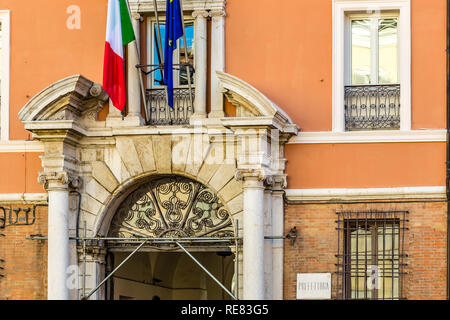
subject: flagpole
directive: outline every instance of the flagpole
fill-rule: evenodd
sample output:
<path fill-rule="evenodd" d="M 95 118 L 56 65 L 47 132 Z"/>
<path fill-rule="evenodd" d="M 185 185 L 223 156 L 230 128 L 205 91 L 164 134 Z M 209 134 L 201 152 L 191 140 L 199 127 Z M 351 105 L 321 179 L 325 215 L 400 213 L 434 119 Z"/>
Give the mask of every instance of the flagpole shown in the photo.
<path fill-rule="evenodd" d="M 157 0 L 153 0 L 154 4 L 155 18 L 156 16 L 157 26 L 158 32 L 157 41 L 162 58 L 162 62 L 160 57 L 159 66 L 161 72 L 163 84 L 164 84 L 164 80 L 165 76 L 164 71 L 164 60 L 164 54 L 162 48 L 162 40 L 160 31 L 160 27 L 158 11 Z M 167 86 L 164 86 L 165 91 L 166 105 L 168 105 L 168 91 Z M 169 118 L 170 116 L 170 109 L 169 111 Z"/>
<path fill-rule="evenodd" d="M 182 0 L 178 0 L 180 1 L 180 6 L 182 22 L 183 32 L 184 49 L 185 53 L 185 59 L 187 71 L 188 81 L 189 91 L 189 95 L 191 103 L 191 107 L 193 108 L 194 107 L 192 93 L 192 88 L 191 79 L 190 66 L 188 60 L 187 44 L 186 37 L 184 20 L 183 11 L 183 5 Z"/>
<path fill-rule="evenodd" d="M 145 91 L 143 81 L 141 68 L 136 66 L 137 70 L 138 68 L 140 87 L 141 87 L 141 91 L 144 107 L 145 117 L 147 122 L 149 121 L 147 109 L 147 105 Z M 141 63 L 139 46 L 138 45 L 137 40 L 135 35 L 135 39 L 134 41 L 136 50 L 136 54 L 139 65 Z M 129 5 L 129 1 L 127 0 L 127 5 L 128 11 L 130 15 L 130 18 L 132 18 L 131 10 Z"/>

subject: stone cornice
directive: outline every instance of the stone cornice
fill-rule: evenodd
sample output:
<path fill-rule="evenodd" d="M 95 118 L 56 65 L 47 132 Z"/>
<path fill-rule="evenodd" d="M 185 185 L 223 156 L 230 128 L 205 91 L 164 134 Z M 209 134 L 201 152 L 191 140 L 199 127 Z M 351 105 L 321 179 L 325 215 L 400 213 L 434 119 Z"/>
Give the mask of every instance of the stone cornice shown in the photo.
<path fill-rule="evenodd" d="M 182 3 L 183 7 L 183 11 L 208 10 L 225 10 L 226 4 L 226 0 L 207 0 L 209 1 L 201 0 L 183 0 Z M 150 13 L 154 12 L 154 0 L 129 0 L 130 8 L 132 12 L 146 13 Z M 156 0 L 159 13 L 160 12 L 166 12 L 166 0 Z"/>
<path fill-rule="evenodd" d="M 382 188 L 334 188 L 312 189 L 286 189 L 286 196 L 288 200 L 295 201 L 343 201 L 366 200 L 418 199 L 445 199 L 446 195 L 445 191 L 447 187 L 443 186 L 424 186 L 422 187 L 404 187 Z"/>

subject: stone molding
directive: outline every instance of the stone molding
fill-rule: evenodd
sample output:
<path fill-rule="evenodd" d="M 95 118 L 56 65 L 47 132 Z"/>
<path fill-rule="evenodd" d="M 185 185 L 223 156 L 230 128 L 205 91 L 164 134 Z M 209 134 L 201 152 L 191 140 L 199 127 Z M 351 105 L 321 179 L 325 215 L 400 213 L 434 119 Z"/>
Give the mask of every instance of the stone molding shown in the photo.
<path fill-rule="evenodd" d="M 207 0 L 209 1 L 201 0 L 183 0 L 182 4 L 183 6 L 183 11 L 207 10 L 225 10 L 226 4 L 226 0 Z M 130 8 L 132 12 L 146 13 L 150 13 L 154 12 L 154 0 L 129 0 Z M 156 0 L 158 12 L 166 12 L 166 0 Z"/>
<path fill-rule="evenodd" d="M 95 83 L 87 79 L 80 75 L 74 75 L 61 80 L 47 87 L 33 97 L 29 101 L 19 112 L 19 117 L 22 122 L 26 123 L 38 121 L 58 121 L 77 120 L 84 118 L 89 121 L 95 120 L 98 112 L 108 100 L 108 95 L 103 90 L 100 84 Z"/>
<path fill-rule="evenodd" d="M 446 199 L 446 186 L 424 186 L 422 187 L 404 187 L 382 188 L 333 188 L 311 189 L 286 189 L 286 196 L 288 200 L 295 201 L 342 201 L 365 200 L 381 200 L 404 199 Z"/>

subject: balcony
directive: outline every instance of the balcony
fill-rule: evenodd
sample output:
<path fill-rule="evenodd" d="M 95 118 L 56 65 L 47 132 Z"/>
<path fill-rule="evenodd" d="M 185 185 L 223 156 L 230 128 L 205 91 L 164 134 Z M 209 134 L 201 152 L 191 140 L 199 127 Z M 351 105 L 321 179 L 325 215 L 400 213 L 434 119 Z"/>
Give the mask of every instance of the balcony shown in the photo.
<path fill-rule="evenodd" d="M 148 116 L 147 123 L 149 125 L 185 125 L 189 124 L 189 120 L 194 111 L 193 101 L 191 103 L 191 96 L 189 93 L 189 88 L 176 88 L 174 91 L 174 107 L 173 109 L 167 105 L 165 89 L 147 89 L 146 94 L 147 104 L 146 102 Z M 194 99 L 195 94 L 195 90 L 194 88 L 191 89 L 192 99 Z"/>
<path fill-rule="evenodd" d="M 346 131 L 381 130 L 400 130 L 400 84 L 394 84 L 392 85 L 354 85 L 345 87 L 345 123 Z"/>

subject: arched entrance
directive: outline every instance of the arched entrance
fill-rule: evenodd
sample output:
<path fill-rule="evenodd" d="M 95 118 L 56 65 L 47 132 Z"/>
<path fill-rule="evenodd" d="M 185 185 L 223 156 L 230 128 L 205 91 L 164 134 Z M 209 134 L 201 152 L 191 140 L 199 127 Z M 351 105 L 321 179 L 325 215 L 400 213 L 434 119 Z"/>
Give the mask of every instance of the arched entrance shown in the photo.
<path fill-rule="evenodd" d="M 129 259 L 107 282 L 105 294 L 107 299 L 196 299 L 200 300 L 211 299 L 232 299 L 219 285 L 198 266 L 199 262 L 218 280 L 232 292 L 234 288 L 233 281 L 235 268 L 234 257 L 229 242 L 220 242 L 220 239 L 234 238 L 234 231 L 230 213 L 217 194 L 205 185 L 184 176 L 172 175 L 159 175 L 151 178 L 136 190 L 130 193 L 120 205 L 111 222 L 107 238 L 114 239 L 107 243 L 106 275 L 122 263 L 136 247 L 135 238 L 150 238 L 156 241 L 151 240 Z M 196 262 L 176 245 L 175 240 L 179 241 L 197 261 Z"/>
<path fill-rule="evenodd" d="M 218 195 L 227 212 L 240 231 L 242 246 L 238 248 L 239 274 L 243 276 L 237 283 L 239 296 L 245 299 L 281 299 L 283 295 L 283 240 L 268 241 L 265 237 L 281 236 L 284 232 L 283 194 L 286 184 L 284 145 L 299 130 L 286 113 L 255 88 L 232 75 L 216 72 L 226 98 L 236 109 L 236 115 L 212 119 L 199 119 L 191 125 L 170 127 L 140 126 L 113 118 L 99 121 L 97 115 L 109 99 L 101 86 L 79 75 L 70 76 L 47 87 L 31 99 L 18 114 L 24 125 L 43 146 L 42 169 L 38 178 L 48 193 L 49 204 L 48 217 L 48 299 L 104 298 L 105 262 L 105 237 L 109 234 L 112 219 L 125 198 L 149 175 L 164 174 L 178 174 L 192 178 L 213 190 L 212 196 Z M 155 206 L 155 214 L 169 215 L 165 225 L 161 217 L 154 219 L 152 207 L 135 215 L 142 226 L 140 232 L 157 232 L 163 226 L 161 233 L 165 239 L 194 230 L 194 234 L 204 239 L 224 231 L 221 210 L 216 210 L 217 219 L 197 215 L 209 201 L 195 201 L 203 195 L 199 192 L 191 198 L 199 205 L 179 207 L 181 197 L 162 211 Z M 67 269 L 77 266 L 81 273 L 82 285 L 67 286 Z M 202 246 L 197 243 L 190 251 L 200 252 Z M 130 251 L 125 245 L 114 250 Z M 170 204 L 170 198 L 161 197 L 161 201 Z M 75 236 L 79 242 L 69 241 L 70 236 Z M 134 246 L 138 243 L 138 237 L 134 237 Z M 113 251 L 109 243 L 106 249 Z M 215 247 L 208 243 L 209 250 Z M 166 250 L 171 249 L 166 242 Z"/>

